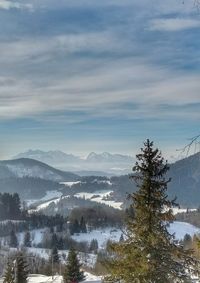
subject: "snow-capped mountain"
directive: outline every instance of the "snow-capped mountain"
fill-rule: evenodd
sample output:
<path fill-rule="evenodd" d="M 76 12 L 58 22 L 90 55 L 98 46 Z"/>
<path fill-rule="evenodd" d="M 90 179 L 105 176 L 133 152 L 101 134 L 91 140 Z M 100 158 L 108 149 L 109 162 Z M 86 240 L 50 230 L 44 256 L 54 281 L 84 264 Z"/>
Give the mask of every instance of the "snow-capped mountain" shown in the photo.
<path fill-rule="evenodd" d="M 107 152 L 104 152 L 100 154 L 94 153 L 96 152 L 91 152 L 87 157 L 87 159 L 86 160 L 90 162 L 105 162 L 113 163 L 111 162 L 118 163 L 122 163 L 120 162 L 127 163 L 134 162 L 134 160 L 131 156 L 118 154 L 111 154 Z"/>
<path fill-rule="evenodd" d="M 105 172 L 109 175 L 114 174 L 120 175 L 125 173 L 129 173 L 134 161 L 133 157 L 128 155 L 116 154 L 112 154 L 108 152 L 98 153 L 92 152 L 84 159 L 78 156 L 60 151 L 53 151 L 31 150 L 26 151 L 15 156 L 14 155 L 14 159 L 25 158 L 29 158 L 37 160 L 45 163 L 57 168 L 64 170 L 75 172 L 79 172 L 83 170 L 85 171 L 89 171 L 87 175 L 91 175 L 94 173 L 90 171 L 96 171 Z"/>
<path fill-rule="evenodd" d="M 39 150 L 30 150 L 19 154 L 14 157 L 14 159 L 25 158 L 29 158 L 37 160 L 45 163 L 60 169 L 69 171 L 78 172 L 82 171 L 84 168 L 84 171 L 90 171 L 90 174 L 92 173 L 91 171 L 104 171 L 110 174 L 121 174 L 130 172 L 130 170 L 133 164 L 134 160 L 131 156 L 118 154 L 112 154 L 107 152 L 99 153 L 92 152 L 84 159 L 78 156 L 72 154 L 68 154 L 61 151 L 47 151 L 47 152 Z"/>
<path fill-rule="evenodd" d="M 61 151 L 47 151 L 47 152 L 39 150 L 29 150 L 23 153 L 20 153 L 17 155 L 13 157 L 13 159 L 26 158 L 28 158 L 38 160 L 45 163 L 51 163 L 52 165 L 57 164 L 61 164 L 65 162 L 76 162 L 80 160 L 80 158 L 72 154 L 67 154 Z"/>

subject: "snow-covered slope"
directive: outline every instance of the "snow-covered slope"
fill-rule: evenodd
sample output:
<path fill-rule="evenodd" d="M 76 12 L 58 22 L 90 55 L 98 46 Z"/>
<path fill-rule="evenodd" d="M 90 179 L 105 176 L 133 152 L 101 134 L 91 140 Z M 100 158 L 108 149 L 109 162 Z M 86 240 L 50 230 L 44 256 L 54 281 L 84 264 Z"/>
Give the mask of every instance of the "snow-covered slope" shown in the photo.
<path fill-rule="evenodd" d="M 44 163 L 31 159 L 22 158 L 22 159 L 11 160 L 3 161 L 0 162 L 1 167 L 0 168 L 3 167 L 7 168 L 11 175 L 12 175 L 19 178 L 28 177 L 38 178 L 48 180 L 59 182 L 64 181 L 74 181 L 78 179 L 79 178 L 77 175 L 70 172 L 65 172 L 54 168 Z"/>
<path fill-rule="evenodd" d="M 36 274 L 31 274 L 28 279 L 28 283 L 59 283 L 63 283 L 63 280 L 61 276 L 57 275 L 58 276 L 53 276 L 53 279 L 52 276 L 48 276 Z M 87 272 L 85 272 L 85 276 L 86 276 L 85 280 L 81 282 L 94 283 L 100 283 L 102 282 L 100 277 L 98 276 L 93 275 Z"/>
<path fill-rule="evenodd" d="M 112 207 L 117 209 L 121 209 L 121 207 L 123 203 L 121 202 L 117 202 L 113 200 L 110 199 L 111 195 L 114 192 L 112 191 L 108 191 L 102 190 L 104 191 L 96 191 L 92 193 L 82 192 L 78 193 L 74 195 L 75 197 L 84 199 L 99 203 L 104 204 L 105 204 Z"/>

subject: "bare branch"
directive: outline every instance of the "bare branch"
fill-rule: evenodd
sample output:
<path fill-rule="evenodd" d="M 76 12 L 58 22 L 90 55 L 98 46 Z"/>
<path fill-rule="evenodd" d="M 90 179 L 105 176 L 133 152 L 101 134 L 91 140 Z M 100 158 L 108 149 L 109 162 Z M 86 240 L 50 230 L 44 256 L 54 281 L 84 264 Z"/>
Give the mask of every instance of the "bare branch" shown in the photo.
<path fill-rule="evenodd" d="M 186 153 L 187 157 L 189 153 L 193 146 L 194 148 L 194 154 L 197 150 L 197 145 L 200 145 L 200 134 L 196 136 L 195 136 L 190 139 L 189 138 L 189 143 L 186 144 L 183 148 L 179 149 L 177 149 L 177 151 L 181 151 L 181 153 Z M 196 0 L 199 1 L 200 3 L 200 0 Z"/>

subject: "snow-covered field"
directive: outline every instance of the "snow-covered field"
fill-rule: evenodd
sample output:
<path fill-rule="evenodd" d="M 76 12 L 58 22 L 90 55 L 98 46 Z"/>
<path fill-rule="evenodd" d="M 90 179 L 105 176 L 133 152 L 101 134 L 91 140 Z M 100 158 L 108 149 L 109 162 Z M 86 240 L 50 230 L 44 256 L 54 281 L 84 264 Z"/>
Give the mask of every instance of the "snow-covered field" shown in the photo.
<path fill-rule="evenodd" d="M 121 202 L 116 202 L 113 200 L 109 200 L 109 196 L 113 193 L 113 191 L 109 191 L 103 190 L 101 191 L 96 191 L 92 193 L 81 192 L 74 195 L 75 197 L 84 199 L 99 203 L 109 205 L 107 206 L 111 206 L 117 209 L 121 209 L 121 207 L 123 203 Z"/>
<path fill-rule="evenodd" d="M 60 182 L 61 185 L 64 185 L 68 187 L 72 187 L 74 184 L 78 184 L 82 182 L 80 181 L 76 181 L 72 182 Z"/>
<path fill-rule="evenodd" d="M 71 236 L 72 238 L 78 242 L 82 242 L 82 241 L 90 243 L 94 238 L 98 241 L 99 249 L 104 249 L 108 240 L 117 241 L 119 241 L 120 237 L 123 232 L 121 229 L 114 228 L 110 227 L 107 228 L 95 229 L 86 233 L 75 234 Z M 175 237 L 178 241 L 184 238 L 185 234 L 190 234 L 188 235 L 194 236 L 194 234 L 196 234 L 200 233 L 200 228 L 185 222 L 181 222 L 175 221 L 175 222 L 171 224 L 169 228 L 168 228 L 170 233 L 175 233 Z M 35 229 L 30 232 L 31 234 L 32 243 L 33 245 L 37 245 L 42 242 L 43 237 L 46 229 Z M 19 245 L 23 245 L 24 233 L 22 232 L 17 235 L 19 243 Z M 38 249 L 38 250 L 39 255 L 41 253 L 43 249 Z M 33 251 L 36 253 L 37 249 L 33 248 Z M 47 258 L 48 256 L 48 251 L 47 253 Z"/>
<path fill-rule="evenodd" d="M 99 246 L 100 250 L 101 249 L 105 248 L 106 242 L 109 240 L 115 241 L 119 241 L 119 239 L 122 233 L 122 230 L 113 228 L 107 228 L 103 229 L 99 229 L 93 230 L 91 232 L 78 234 L 73 235 L 72 238 L 78 242 L 83 241 L 91 242 L 92 239 L 97 239 Z M 175 222 L 170 225 L 169 230 L 170 233 L 175 233 L 175 237 L 178 241 L 184 238 L 185 234 L 190 234 L 188 235 L 194 236 L 194 234 L 196 234 L 200 233 L 200 228 L 198 228 L 188 223 L 175 221 Z"/>
<path fill-rule="evenodd" d="M 28 279 L 28 283 L 63 283 L 63 281 L 62 276 L 56 275 L 58 276 L 53 276 L 53 279 L 52 276 L 48 276 L 37 274 L 30 274 Z M 101 283 L 101 277 L 93 275 L 87 272 L 85 272 L 85 277 L 86 277 L 84 281 L 81 282 L 94 283 Z M 1 277 L 0 279 L 0 283 L 3 283 L 3 279 Z"/>
<path fill-rule="evenodd" d="M 173 214 L 175 215 L 179 213 L 183 213 L 187 212 L 187 209 L 183 208 L 173 208 Z M 198 209 L 189 209 L 189 211 L 195 211 Z"/>
<path fill-rule="evenodd" d="M 63 195 L 62 194 L 60 191 L 54 190 L 56 191 L 47 191 L 45 196 L 39 200 L 37 199 L 26 200 L 26 202 L 27 206 L 34 205 L 32 204 L 37 204 L 38 202 L 42 203 L 43 202 L 45 203 L 49 201 L 50 200 L 54 199 L 59 198 Z"/>

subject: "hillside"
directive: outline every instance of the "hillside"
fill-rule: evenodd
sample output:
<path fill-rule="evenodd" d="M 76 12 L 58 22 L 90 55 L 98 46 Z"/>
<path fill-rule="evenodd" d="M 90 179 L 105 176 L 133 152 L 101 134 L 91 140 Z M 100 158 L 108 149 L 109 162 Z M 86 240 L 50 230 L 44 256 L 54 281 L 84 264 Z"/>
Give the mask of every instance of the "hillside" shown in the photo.
<path fill-rule="evenodd" d="M 44 197 L 48 191 L 62 191 L 63 196 L 75 196 L 83 199 L 82 203 L 92 201 L 103 203 L 115 207 L 119 207 L 118 203 L 124 202 L 126 207 L 126 198 L 127 194 L 137 190 L 133 180 L 129 179 L 129 175 L 106 177 L 91 176 L 81 177 L 73 173 L 59 170 L 39 161 L 34 160 L 32 159 L 22 158 L 14 160 L 0 161 L 0 192 L 6 191 L 9 192 L 18 192 L 23 199 L 27 199 Z M 177 196 L 178 203 L 183 207 L 187 207 L 192 208 L 200 206 L 200 152 L 178 161 L 170 165 L 170 169 L 168 175 L 173 180 L 169 183 L 168 192 L 171 199 Z M 64 202 L 68 206 L 69 201 L 62 199 L 62 207 Z M 57 200 L 56 206 L 60 206 L 58 199 Z M 80 204 L 80 200 L 76 202 Z M 94 155 L 93 153 L 92 158 L 93 160 Z"/>
<path fill-rule="evenodd" d="M 27 159 L 23 158 L 21 159 L 0 161 L 0 192 L 8 192 L 12 193 L 16 192 L 20 194 L 21 198 L 24 199 L 40 198 L 46 195 L 47 191 L 58 190 L 62 187 L 59 183 L 63 181 L 75 181 L 79 179 L 79 176 L 70 172 L 65 172 L 54 168 L 41 162 L 31 159 Z"/>

